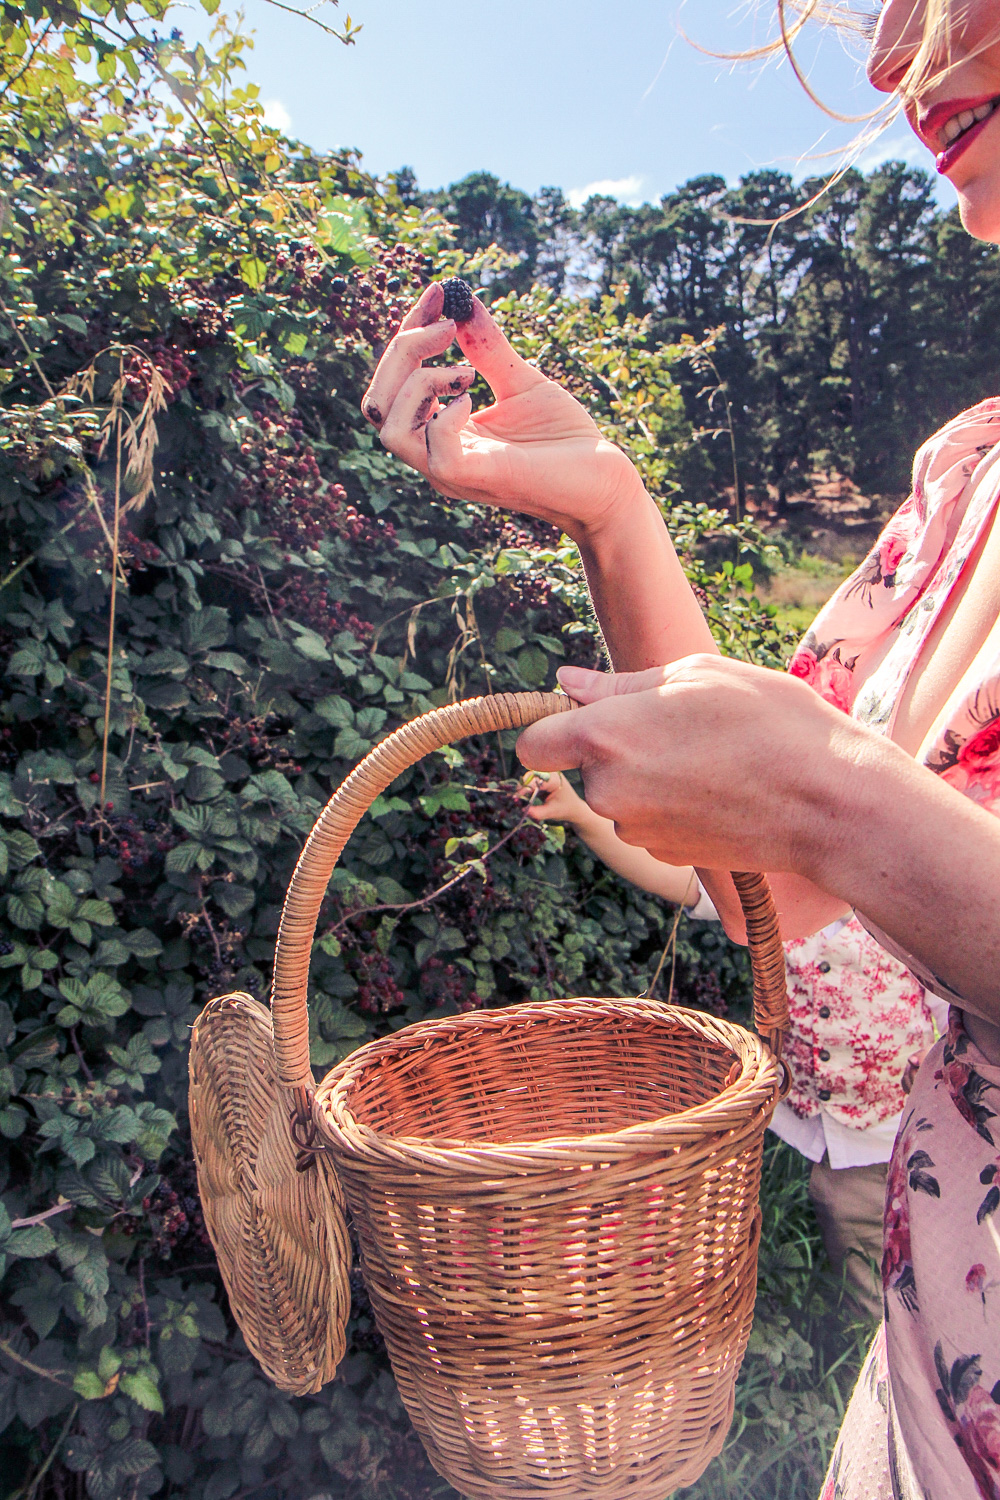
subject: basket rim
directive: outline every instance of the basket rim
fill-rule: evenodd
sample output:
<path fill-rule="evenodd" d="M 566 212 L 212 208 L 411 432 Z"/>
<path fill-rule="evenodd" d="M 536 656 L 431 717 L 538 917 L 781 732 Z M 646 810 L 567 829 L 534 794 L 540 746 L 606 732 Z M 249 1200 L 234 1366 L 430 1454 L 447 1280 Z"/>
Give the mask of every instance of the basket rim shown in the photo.
<path fill-rule="evenodd" d="M 708 1135 L 724 1135 L 758 1111 L 766 1124 L 780 1096 L 781 1065 L 761 1037 L 741 1026 L 690 1008 L 644 999 L 582 997 L 574 1000 L 536 1001 L 420 1022 L 364 1045 L 326 1075 L 316 1090 L 312 1107 L 316 1128 L 342 1166 L 349 1167 L 351 1159 L 412 1170 L 444 1169 L 472 1174 L 543 1171 L 566 1165 L 592 1165 L 601 1160 L 613 1161 L 632 1154 L 660 1154 L 695 1142 L 703 1143 Z M 495 1143 L 456 1138 L 389 1135 L 354 1119 L 348 1097 L 359 1074 L 400 1052 L 423 1051 L 445 1034 L 478 1030 L 505 1030 L 568 1019 L 607 1015 L 639 1021 L 658 1019 L 730 1048 L 742 1064 L 740 1075 L 710 1099 L 667 1115 L 608 1132 L 529 1138 Z"/>

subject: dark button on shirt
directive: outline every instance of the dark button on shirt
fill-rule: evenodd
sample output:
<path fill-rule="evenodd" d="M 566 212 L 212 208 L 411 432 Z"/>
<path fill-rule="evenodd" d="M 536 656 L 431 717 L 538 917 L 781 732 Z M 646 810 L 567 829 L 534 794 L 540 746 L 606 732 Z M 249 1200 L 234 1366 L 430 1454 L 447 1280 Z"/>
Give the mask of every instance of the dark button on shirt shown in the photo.
<path fill-rule="evenodd" d="M 818 1015 L 824 1019 L 828 1019 L 831 1013 L 829 1006 L 824 1005 L 819 1008 Z"/>
<path fill-rule="evenodd" d="M 830 1060 L 830 1053 L 826 1048 L 819 1050 L 818 1056 L 821 1062 L 825 1062 Z"/>
<path fill-rule="evenodd" d="M 831 967 L 830 963 L 824 960 L 817 965 L 819 972 L 825 974 L 829 972 Z"/>
<path fill-rule="evenodd" d="M 828 1102 L 831 1097 L 831 1091 L 826 1089 L 821 1089 L 819 1092 L 819 1099 L 824 1102 Z"/>

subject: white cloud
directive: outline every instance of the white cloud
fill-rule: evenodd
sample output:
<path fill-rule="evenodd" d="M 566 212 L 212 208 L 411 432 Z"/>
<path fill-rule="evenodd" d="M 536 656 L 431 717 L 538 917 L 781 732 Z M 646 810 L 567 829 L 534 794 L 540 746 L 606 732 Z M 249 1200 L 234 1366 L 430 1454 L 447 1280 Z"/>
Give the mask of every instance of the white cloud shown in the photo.
<path fill-rule="evenodd" d="M 265 124 L 283 133 L 287 133 L 291 127 L 292 121 L 287 109 L 280 99 L 270 99 L 263 101 L 263 115 Z"/>
<path fill-rule="evenodd" d="M 637 206 L 644 200 L 641 191 L 643 178 L 634 174 L 620 179 L 603 179 L 594 181 L 582 187 L 568 190 L 566 197 L 571 206 L 576 209 L 581 208 L 591 196 L 597 195 L 613 197 L 629 206 Z"/>

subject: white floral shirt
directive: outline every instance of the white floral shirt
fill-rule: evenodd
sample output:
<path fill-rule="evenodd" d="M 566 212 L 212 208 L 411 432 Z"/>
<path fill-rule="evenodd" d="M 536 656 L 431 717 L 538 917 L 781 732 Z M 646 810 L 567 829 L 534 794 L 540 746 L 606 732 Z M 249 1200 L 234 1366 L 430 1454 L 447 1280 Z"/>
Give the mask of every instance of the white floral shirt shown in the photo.
<path fill-rule="evenodd" d="M 934 1041 L 934 1024 L 923 988 L 907 969 L 880 946 L 855 917 L 842 925 L 785 944 L 791 1026 L 785 1050 L 794 1081 L 786 1103 L 801 1120 L 822 1114 L 842 1125 L 860 1132 L 898 1116 L 905 1103 L 900 1081 L 911 1053 L 924 1050 Z"/>

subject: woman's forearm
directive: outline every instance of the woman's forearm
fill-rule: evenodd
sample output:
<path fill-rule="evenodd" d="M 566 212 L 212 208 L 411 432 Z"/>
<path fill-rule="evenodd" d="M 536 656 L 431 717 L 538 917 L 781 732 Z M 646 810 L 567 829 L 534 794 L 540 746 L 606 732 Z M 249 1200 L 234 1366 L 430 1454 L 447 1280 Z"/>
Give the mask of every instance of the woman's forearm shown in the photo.
<path fill-rule="evenodd" d="M 1000 891 L 1000 822 L 889 742 L 858 736 L 852 745 L 848 800 L 846 781 L 828 781 L 827 790 L 809 810 L 800 842 L 802 873 L 858 910 L 959 995 L 968 1009 L 994 1026 L 1000 1025 L 1000 921 L 997 914 L 997 896 Z"/>
<path fill-rule="evenodd" d="M 687 580 L 660 513 L 653 499 L 637 485 L 596 532 L 582 530 L 576 536 L 596 613 L 615 671 L 632 671 L 669 663 L 696 652 L 718 652 L 709 627 Z"/>

